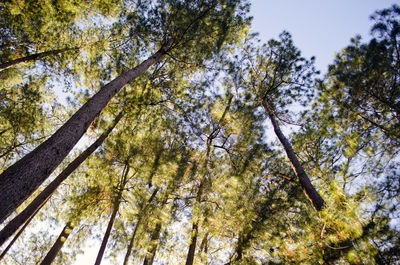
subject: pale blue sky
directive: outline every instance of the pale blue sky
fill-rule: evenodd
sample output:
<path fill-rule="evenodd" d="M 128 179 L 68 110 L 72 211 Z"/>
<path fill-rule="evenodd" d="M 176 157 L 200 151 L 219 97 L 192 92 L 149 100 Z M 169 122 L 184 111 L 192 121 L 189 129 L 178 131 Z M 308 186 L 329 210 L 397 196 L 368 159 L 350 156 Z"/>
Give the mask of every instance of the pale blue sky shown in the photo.
<path fill-rule="evenodd" d="M 280 32 L 287 30 L 292 34 L 295 44 L 302 52 L 303 56 L 307 57 L 316 56 L 316 64 L 318 69 L 325 73 L 327 69 L 327 65 L 333 61 L 334 53 L 339 51 L 348 45 L 351 38 L 359 33 L 365 40 L 370 37 L 369 33 L 372 23 L 368 17 L 376 10 L 390 7 L 394 4 L 400 4 L 400 1 L 388 0 L 251 0 L 252 4 L 251 13 L 254 18 L 253 25 L 254 31 L 259 32 L 261 37 L 264 42 L 272 38 L 277 38 Z"/>

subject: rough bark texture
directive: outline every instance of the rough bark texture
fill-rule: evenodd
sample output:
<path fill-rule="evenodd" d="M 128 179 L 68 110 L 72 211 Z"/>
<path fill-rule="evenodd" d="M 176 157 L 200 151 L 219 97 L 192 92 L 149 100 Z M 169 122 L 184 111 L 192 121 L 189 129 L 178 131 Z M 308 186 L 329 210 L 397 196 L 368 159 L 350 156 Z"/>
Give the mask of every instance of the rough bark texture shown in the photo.
<path fill-rule="evenodd" d="M 104 141 L 112 131 L 121 119 L 123 115 L 123 111 L 121 111 L 116 117 L 113 122 L 109 129 L 106 131 L 91 145 L 76 158 L 54 179 L 33 201 L 19 214 L 6 225 L 0 232 L 0 246 L 21 226 L 35 213 L 41 208 L 52 195 L 55 191 L 67 177 L 87 159 Z"/>
<path fill-rule="evenodd" d="M 50 265 L 54 260 L 64 244 L 66 240 L 70 234 L 73 228 L 73 226 L 69 223 L 67 223 L 62 231 L 56 241 L 43 260 L 40 264 L 41 265 Z"/>
<path fill-rule="evenodd" d="M 196 245 L 198 233 L 198 222 L 194 223 L 192 228 L 191 243 L 189 247 L 189 248 L 185 265 L 193 265 L 195 254 Z"/>
<path fill-rule="evenodd" d="M 156 188 L 148 200 L 145 206 L 140 210 L 139 217 L 138 219 L 134 230 L 128 246 L 126 255 L 125 256 L 123 265 L 127 265 L 131 254 L 135 237 L 138 227 L 141 223 L 142 219 L 142 215 L 144 211 L 145 213 L 149 205 L 155 197 L 160 189 Z"/>
<path fill-rule="evenodd" d="M 11 67 L 17 65 L 21 63 L 38 60 L 47 56 L 55 55 L 60 53 L 72 50 L 75 50 L 76 48 L 72 49 L 61 49 L 48 51 L 34 54 L 20 58 L 10 61 L 0 64 L 0 71 L 2 71 Z"/>
<path fill-rule="evenodd" d="M 0 222 L 4 221 L 19 205 L 31 195 L 65 158 L 74 146 L 80 139 L 94 120 L 107 105 L 111 99 L 116 94 L 128 83 L 144 72 L 151 66 L 160 60 L 165 53 L 164 49 L 160 49 L 159 51 L 136 67 L 122 74 L 106 85 L 96 94 L 90 99 L 55 133 L 48 139 L 31 152 L 3 172 L 0 176 Z"/>
<path fill-rule="evenodd" d="M 158 240 L 160 235 L 161 227 L 161 223 L 157 223 L 155 228 L 151 236 L 151 241 L 153 245 L 152 246 L 150 251 L 150 255 L 146 255 L 145 259 L 144 260 L 143 265 L 151 265 L 153 264 L 157 248 L 158 245 L 153 243 L 155 242 L 154 241 Z"/>
<path fill-rule="evenodd" d="M 275 117 L 275 115 L 270 108 L 266 100 L 262 100 L 262 104 L 267 113 L 270 119 L 274 129 L 274 131 L 284 148 L 288 158 L 289 159 L 295 173 L 298 178 L 303 190 L 307 196 L 311 201 L 317 211 L 321 210 L 325 204 L 325 202 L 318 192 L 316 190 L 312 184 L 308 176 L 298 160 L 296 155 L 290 143 L 286 138 L 280 129 L 279 125 Z"/>

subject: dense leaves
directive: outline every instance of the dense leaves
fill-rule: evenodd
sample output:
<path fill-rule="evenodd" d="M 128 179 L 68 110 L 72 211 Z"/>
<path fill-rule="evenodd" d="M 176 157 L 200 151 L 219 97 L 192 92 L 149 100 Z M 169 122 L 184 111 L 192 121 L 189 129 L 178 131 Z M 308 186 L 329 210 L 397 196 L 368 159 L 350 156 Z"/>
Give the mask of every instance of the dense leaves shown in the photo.
<path fill-rule="evenodd" d="M 85 261 L 80 254 L 97 253 L 97 264 L 342 264 L 399 264 L 400 178 L 399 164 L 400 58 L 400 8 L 396 5 L 373 14 L 372 40 L 365 42 L 357 36 L 339 53 L 323 79 L 317 79 L 314 58 L 304 59 L 289 33 L 284 32 L 276 39 L 260 45 L 255 34 L 250 34 L 249 3 L 237 0 L 173 0 L 26 1 L 3 1 L 0 5 L 0 64 L 13 62 L 0 73 L 0 157 L 3 171 L 44 141 L 75 112 L 83 114 L 66 131 L 66 136 L 82 130 L 75 140 L 62 148 L 70 149 L 81 139 L 71 154 L 66 153 L 48 179 L 41 172 L 32 176 L 45 182 L 3 223 L 3 228 L 27 206 L 64 170 L 73 168 L 30 214 L 13 242 L 11 236 L 4 246 L 0 260 L 6 264 L 66 264 L 95 262 L 96 255 Z M 85 102 L 93 102 L 100 87 L 111 90 L 96 110 L 85 109 Z M 76 158 L 97 139 L 101 139 L 79 165 L 74 166 Z M 40 163 L 46 164 L 51 157 L 38 155 L 36 150 L 27 157 L 39 156 Z M 20 193 L 32 182 L 23 178 Z M 137 65 L 146 67 L 133 76 Z"/>

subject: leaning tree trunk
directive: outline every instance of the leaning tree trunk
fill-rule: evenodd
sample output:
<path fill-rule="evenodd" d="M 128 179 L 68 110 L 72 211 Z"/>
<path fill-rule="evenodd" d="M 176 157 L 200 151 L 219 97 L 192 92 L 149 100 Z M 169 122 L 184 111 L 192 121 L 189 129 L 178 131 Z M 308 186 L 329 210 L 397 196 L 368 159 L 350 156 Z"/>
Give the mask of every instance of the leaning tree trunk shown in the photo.
<path fill-rule="evenodd" d="M 47 51 L 34 54 L 23 57 L 0 64 L 0 71 L 2 71 L 18 64 L 33 61 L 40 60 L 40 59 L 45 57 L 54 55 L 73 50 L 76 50 L 80 48 L 67 48 L 65 49 L 60 49 Z"/>
<path fill-rule="evenodd" d="M 189 247 L 186 261 L 185 265 L 193 265 L 195 254 L 196 245 L 198 233 L 198 224 L 197 222 L 193 224 L 191 236 L 191 242 Z"/>
<path fill-rule="evenodd" d="M 318 212 L 322 209 L 325 204 L 325 202 L 318 192 L 316 190 L 312 184 L 308 176 L 298 160 L 296 155 L 290 143 L 286 138 L 280 129 L 279 125 L 272 110 L 270 108 L 268 104 L 265 99 L 261 102 L 270 119 L 274 129 L 274 131 L 285 150 L 288 158 L 292 166 L 295 173 L 298 178 L 303 189 L 306 195 L 310 200 Z"/>
<path fill-rule="evenodd" d="M 131 237 L 127 250 L 127 252 L 124 259 L 123 265 L 127 265 L 133 248 L 133 245 L 137 230 L 141 220 L 140 216 L 137 222 L 134 230 Z"/>
<path fill-rule="evenodd" d="M 4 171 L 0 176 L 0 222 L 4 221 L 12 212 L 38 188 L 64 159 L 83 135 L 94 120 L 107 105 L 112 98 L 128 83 L 143 73 L 151 66 L 161 60 L 165 52 L 163 47 L 160 50 L 136 67 L 122 74 L 106 85 L 90 99 L 60 128 L 47 140 L 41 144 L 34 150 Z"/>
<path fill-rule="evenodd" d="M 33 201 L 20 213 L 5 226 L 0 232 L 0 246 L 26 222 L 32 215 L 38 211 L 52 195 L 55 191 L 68 176 L 79 166 L 101 145 L 121 119 L 124 114 L 122 110 L 116 117 L 113 122 L 109 129 L 106 131 L 91 145 L 76 158 L 54 179 Z"/>
<path fill-rule="evenodd" d="M 146 255 L 145 259 L 144 260 L 143 265 L 152 265 L 154 261 L 155 256 L 157 249 L 158 244 L 154 243 L 154 242 L 158 240 L 160 236 L 161 227 L 161 223 L 157 223 L 155 228 L 152 234 L 151 239 L 151 243 L 152 245 L 150 251 L 150 255 Z"/>
<path fill-rule="evenodd" d="M 43 260 L 40 264 L 41 265 L 50 265 L 54 260 L 64 244 L 73 229 L 73 225 L 72 224 L 68 222 L 63 229 L 56 241 Z"/>
<path fill-rule="evenodd" d="M 108 240 L 110 236 L 114 221 L 118 212 L 122 197 L 123 190 L 127 182 L 127 176 L 129 172 L 129 165 L 126 165 L 125 171 L 121 180 L 118 186 L 118 192 L 113 204 L 113 211 L 111 216 L 105 233 L 96 259 L 95 264 L 96 265 L 100 265 L 105 251 Z"/>
<path fill-rule="evenodd" d="M 20 229 L 18 232 L 7 246 L 3 251 L 0 256 L 0 261 L 2 260 L 9 250 L 13 245 L 29 224 L 35 216 L 38 213 L 45 203 L 44 203 L 34 212 L 33 212 L 31 216 L 27 218 L 27 219 L 25 223 Z M 1 243 L 0 245 L 1 247 Z M 47 200 L 46 201 L 47 203 Z"/>
<path fill-rule="evenodd" d="M 126 255 L 125 256 L 123 265 L 127 265 L 131 254 L 135 237 L 138 227 L 141 223 L 142 219 L 142 215 L 144 211 L 145 213 L 149 205 L 155 197 L 157 194 L 159 190 L 159 188 L 156 188 L 148 200 L 145 206 L 140 210 L 138 219 L 134 230 L 132 235 L 128 246 Z"/>

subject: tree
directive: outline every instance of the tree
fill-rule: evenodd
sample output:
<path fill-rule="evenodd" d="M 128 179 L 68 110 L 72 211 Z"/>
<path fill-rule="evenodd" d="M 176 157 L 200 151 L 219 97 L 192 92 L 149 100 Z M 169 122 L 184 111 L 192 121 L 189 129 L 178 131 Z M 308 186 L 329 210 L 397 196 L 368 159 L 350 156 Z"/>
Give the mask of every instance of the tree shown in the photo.
<path fill-rule="evenodd" d="M 278 119 L 285 120 L 278 117 L 284 115 L 288 112 L 287 107 L 296 100 L 300 103 L 305 104 L 306 100 L 313 93 L 309 89 L 313 83 L 312 76 L 316 72 L 313 66 L 313 57 L 310 62 L 301 57 L 300 53 L 294 45 L 289 33 L 283 32 L 280 36 L 280 40 L 270 40 L 267 45 L 259 47 L 254 44 L 249 40 L 242 52 L 242 60 L 240 65 L 231 64 L 228 70 L 228 74 L 232 75 L 232 79 L 236 88 L 245 87 L 245 91 L 240 91 L 249 99 L 257 101 L 263 106 L 273 126 L 276 135 L 284 148 L 288 158 L 304 192 L 318 211 L 322 209 L 324 201 L 312 184 L 309 177 L 302 167 L 290 143 L 283 134 L 278 123 Z"/>
<path fill-rule="evenodd" d="M 0 210 L 2 221 L 17 207 L 47 178 L 66 156 L 82 136 L 93 121 L 106 106 L 111 98 L 116 94 L 128 83 L 144 72 L 151 66 L 160 61 L 163 56 L 179 46 L 179 52 L 199 55 L 198 60 L 209 58 L 217 48 L 222 46 L 225 41 L 230 41 L 236 33 L 245 22 L 240 14 L 236 15 L 235 11 L 240 2 L 210 1 L 202 1 L 194 5 L 187 3 L 177 3 L 168 10 L 169 14 L 165 12 L 158 13 L 161 9 L 149 10 L 149 14 L 154 14 L 135 26 L 140 29 L 149 23 L 159 23 L 163 24 L 164 20 L 158 20 L 166 16 L 172 21 L 168 25 L 174 26 L 173 31 L 169 28 L 164 32 L 153 32 L 149 37 L 156 37 L 158 51 L 136 67 L 119 76 L 106 85 L 80 108 L 62 127 L 47 140 L 30 153 L 6 170 L 0 175 L 2 191 L 2 196 L 8 200 L 1 199 L 2 203 Z M 218 31 L 206 24 L 213 22 Z M 218 8 L 221 4 L 226 4 L 227 8 Z M 140 9 L 144 7 L 139 5 Z"/>

